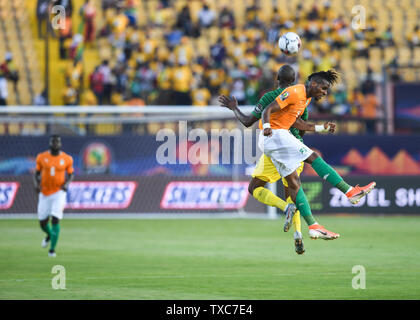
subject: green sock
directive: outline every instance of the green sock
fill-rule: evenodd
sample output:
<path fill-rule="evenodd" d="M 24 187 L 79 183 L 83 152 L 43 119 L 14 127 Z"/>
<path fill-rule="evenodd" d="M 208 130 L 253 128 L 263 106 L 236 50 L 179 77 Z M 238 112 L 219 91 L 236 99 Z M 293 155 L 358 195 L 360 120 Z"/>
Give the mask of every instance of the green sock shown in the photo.
<path fill-rule="evenodd" d="M 316 222 L 312 214 L 309 203 L 308 202 L 305 194 L 301 186 L 296 197 L 296 206 L 300 212 L 301 215 L 305 220 L 308 225 L 309 226 L 315 223 Z"/>
<path fill-rule="evenodd" d="M 49 223 L 48 222 L 45 226 L 41 226 L 41 229 L 46 233 L 49 238 L 51 237 L 51 228 Z"/>
<path fill-rule="evenodd" d="M 57 223 L 52 225 L 51 238 L 51 245 L 50 250 L 55 250 L 55 247 L 57 243 L 59 235 L 60 229 L 60 225 Z"/>
<path fill-rule="evenodd" d="M 327 181 L 335 187 L 336 187 L 345 194 L 351 187 L 351 186 L 347 184 L 339 174 L 329 165 L 320 157 L 318 157 L 313 161 L 312 166 L 312 167 L 318 175 L 322 178 Z"/>

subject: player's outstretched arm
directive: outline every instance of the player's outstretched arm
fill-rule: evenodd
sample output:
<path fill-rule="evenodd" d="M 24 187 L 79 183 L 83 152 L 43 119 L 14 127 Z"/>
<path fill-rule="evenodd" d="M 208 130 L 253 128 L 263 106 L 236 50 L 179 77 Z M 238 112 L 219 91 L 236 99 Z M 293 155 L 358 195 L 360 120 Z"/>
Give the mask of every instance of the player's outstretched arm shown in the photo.
<path fill-rule="evenodd" d="M 315 125 L 317 124 L 307 122 L 299 118 L 297 118 L 296 122 L 291 126 L 300 130 L 304 131 L 321 132 L 328 132 L 333 133 L 335 132 L 336 124 L 331 122 L 326 122 L 322 125 Z"/>
<path fill-rule="evenodd" d="M 271 113 L 273 113 L 281 110 L 281 108 L 278 104 L 276 100 L 272 102 L 264 109 L 264 110 L 262 114 L 262 119 L 263 127 L 264 131 L 263 132 L 264 136 L 271 136 L 272 134 L 272 130 L 270 126 L 270 119 Z"/>
<path fill-rule="evenodd" d="M 219 96 L 218 100 L 221 106 L 225 107 L 233 111 L 235 115 L 235 116 L 244 126 L 249 127 L 255 123 L 259 119 L 256 117 L 251 113 L 250 115 L 246 115 L 239 110 L 236 98 L 234 96 L 232 99 L 224 95 L 220 95 L 222 96 Z"/>

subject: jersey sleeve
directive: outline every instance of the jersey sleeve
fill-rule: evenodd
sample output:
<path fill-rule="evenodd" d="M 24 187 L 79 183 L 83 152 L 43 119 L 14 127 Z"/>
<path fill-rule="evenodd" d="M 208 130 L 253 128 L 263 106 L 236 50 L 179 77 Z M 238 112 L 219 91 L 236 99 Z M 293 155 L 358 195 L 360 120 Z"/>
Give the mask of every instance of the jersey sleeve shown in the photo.
<path fill-rule="evenodd" d="M 68 156 L 68 158 L 67 162 L 68 162 L 66 170 L 67 172 L 67 174 L 72 174 L 74 173 L 73 162 L 73 158 L 70 156 Z"/>
<path fill-rule="evenodd" d="M 262 113 L 265 108 L 272 102 L 272 98 L 270 101 L 268 93 L 265 93 L 260 99 L 252 112 L 252 113 L 256 118 L 261 119 Z"/>
<path fill-rule="evenodd" d="M 277 96 L 275 100 L 280 108 L 281 109 L 282 109 L 291 104 L 293 104 L 297 102 L 298 101 L 298 97 L 293 88 L 289 88 L 291 89 L 285 89 L 281 94 Z"/>
<path fill-rule="evenodd" d="M 305 121 L 307 121 L 309 117 L 308 108 L 305 108 L 305 109 L 302 115 L 301 114 L 301 119 Z"/>
<path fill-rule="evenodd" d="M 41 171 L 42 167 L 41 155 L 39 153 L 36 158 L 36 171 L 39 172 Z"/>

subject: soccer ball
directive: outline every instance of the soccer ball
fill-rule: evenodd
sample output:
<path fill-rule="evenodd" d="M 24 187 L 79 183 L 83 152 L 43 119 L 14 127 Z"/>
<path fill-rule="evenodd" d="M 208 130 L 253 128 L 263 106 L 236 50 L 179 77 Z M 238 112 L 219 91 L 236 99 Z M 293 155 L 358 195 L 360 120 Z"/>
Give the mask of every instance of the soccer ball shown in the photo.
<path fill-rule="evenodd" d="M 278 43 L 279 47 L 284 54 L 289 55 L 293 55 L 298 53 L 301 47 L 301 40 L 299 36 L 295 33 L 293 32 L 290 32 L 283 34 L 279 39 Z"/>

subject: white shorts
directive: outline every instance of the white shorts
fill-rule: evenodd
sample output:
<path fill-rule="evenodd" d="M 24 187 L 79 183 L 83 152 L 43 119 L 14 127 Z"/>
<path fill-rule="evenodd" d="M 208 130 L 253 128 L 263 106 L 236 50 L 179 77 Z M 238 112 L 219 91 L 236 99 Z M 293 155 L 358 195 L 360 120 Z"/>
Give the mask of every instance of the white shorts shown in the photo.
<path fill-rule="evenodd" d="M 66 197 L 67 193 L 63 189 L 57 192 L 46 197 L 42 192 L 39 194 L 38 211 L 38 220 L 44 220 L 52 216 L 53 216 L 61 220 L 63 217 L 63 212 L 66 202 Z"/>
<path fill-rule="evenodd" d="M 273 129 L 271 137 L 264 136 L 264 153 L 269 157 L 270 157 L 273 163 L 282 177 L 286 177 L 295 171 L 301 164 L 305 160 L 313 153 L 313 151 L 291 134 L 288 130 L 282 129 Z"/>

